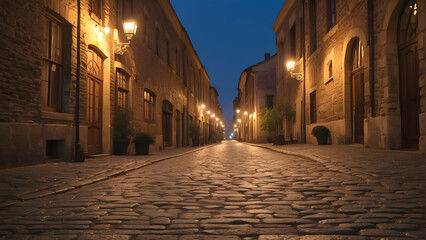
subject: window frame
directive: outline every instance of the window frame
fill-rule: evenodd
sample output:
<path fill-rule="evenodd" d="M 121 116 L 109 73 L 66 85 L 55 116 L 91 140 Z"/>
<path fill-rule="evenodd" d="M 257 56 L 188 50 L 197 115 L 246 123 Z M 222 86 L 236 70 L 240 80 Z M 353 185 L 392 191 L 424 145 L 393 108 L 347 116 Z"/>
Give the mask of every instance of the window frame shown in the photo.
<path fill-rule="evenodd" d="M 155 114 L 156 100 L 156 96 L 154 92 L 148 89 L 144 89 L 144 109 L 143 113 L 144 115 L 143 117 L 145 122 L 155 122 Z"/>
<path fill-rule="evenodd" d="M 266 105 L 265 103 L 266 108 L 271 109 L 273 108 L 274 104 L 274 95 L 266 95 Z M 271 105 L 269 104 L 271 101 Z"/>
<path fill-rule="evenodd" d="M 310 93 L 310 120 L 311 124 L 316 123 L 317 123 L 318 118 L 317 113 L 317 103 L 316 90 L 315 90 Z"/>
<path fill-rule="evenodd" d="M 334 0 L 327 0 L 327 31 L 331 30 L 337 23 L 336 16 L 336 1 Z"/>
<path fill-rule="evenodd" d="M 130 107 L 129 104 L 129 93 L 130 79 L 130 75 L 124 70 L 120 68 L 117 68 L 116 73 L 116 109 L 123 110 Z M 125 84 L 125 86 L 122 86 L 124 85 L 119 83 L 121 82 Z"/>
<path fill-rule="evenodd" d="M 63 108 L 63 96 L 64 74 L 65 42 L 64 32 L 66 29 L 65 22 L 58 19 L 51 14 L 46 12 L 43 16 L 47 24 L 48 28 L 44 33 L 47 41 L 43 47 L 41 75 L 41 99 L 42 111 L 55 112 L 62 112 Z M 54 41 L 53 25 L 54 23 L 57 27 L 56 37 L 61 38 L 56 43 L 60 50 L 60 56 L 54 56 L 53 41 Z M 54 65 L 57 80 L 55 86 L 52 87 L 54 79 L 53 80 L 52 71 Z M 56 99 L 52 102 L 51 98 L 56 92 Z M 43 82 L 47 82 L 47 88 L 45 89 Z M 49 68 L 44 68 L 46 63 Z"/>

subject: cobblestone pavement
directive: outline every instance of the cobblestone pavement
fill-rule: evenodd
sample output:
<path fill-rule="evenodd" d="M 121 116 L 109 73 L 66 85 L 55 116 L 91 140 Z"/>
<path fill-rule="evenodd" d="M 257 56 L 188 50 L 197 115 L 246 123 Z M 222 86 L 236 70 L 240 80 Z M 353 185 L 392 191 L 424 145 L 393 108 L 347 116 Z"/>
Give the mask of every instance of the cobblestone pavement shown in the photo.
<path fill-rule="evenodd" d="M 30 166 L 0 170 L 0 208 L 9 206 L 21 201 L 33 199 L 71 190 L 116 176 L 172 157 L 181 156 L 190 152 L 197 151 L 210 146 L 198 148 L 188 147 L 167 149 L 163 151 L 156 151 L 144 156 L 140 155 L 114 156 L 105 156 L 98 158 L 86 158 L 86 161 L 81 163 L 69 162 L 62 162 L 42 164 Z"/>
<path fill-rule="evenodd" d="M 184 240 L 203 239 L 228 240 L 245 239 L 274 240 L 389 239 L 426 239 L 426 191 L 420 177 L 407 178 L 405 183 L 400 184 L 401 177 L 396 178 L 398 183 L 393 185 L 386 184 L 392 176 L 385 175 L 381 177 L 376 171 L 363 167 L 351 172 L 352 166 L 340 164 L 333 165 L 325 160 L 284 154 L 237 142 L 224 143 L 170 159 L 65 192 L 28 200 L 0 208 L 0 235 L 7 239 L 123 239 L 161 239 Z"/>

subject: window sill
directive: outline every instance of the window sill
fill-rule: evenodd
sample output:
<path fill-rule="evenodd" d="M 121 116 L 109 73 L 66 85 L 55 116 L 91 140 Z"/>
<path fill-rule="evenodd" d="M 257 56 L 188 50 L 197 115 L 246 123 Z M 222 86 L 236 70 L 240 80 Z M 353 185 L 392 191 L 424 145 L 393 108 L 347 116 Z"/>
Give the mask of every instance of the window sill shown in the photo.
<path fill-rule="evenodd" d="M 50 112 L 42 111 L 41 113 L 41 117 L 42 119 L 59 120 L 66 121 L 70 121 L 74 120 L 74 116 L 72 114 L 66 113 Z"/>

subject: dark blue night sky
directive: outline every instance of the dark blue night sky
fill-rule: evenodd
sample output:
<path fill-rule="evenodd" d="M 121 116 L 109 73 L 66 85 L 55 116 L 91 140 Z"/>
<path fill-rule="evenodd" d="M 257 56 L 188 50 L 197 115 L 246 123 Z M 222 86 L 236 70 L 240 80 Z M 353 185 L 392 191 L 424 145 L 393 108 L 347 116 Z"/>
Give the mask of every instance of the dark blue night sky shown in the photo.
<path fill-rule="evenodd" d="M 211 85 L 215 86 L 219 93 L 219 100 L 224 111 L 224 115 L 228 118 L 232 118 L 232 101 L 237 95 L 237 87 L 240 75 L 244 69 L 261 61 L 264 59 L 264 53 L 268 52 L 272 55 L 276 53 L 275 36 L 272 27 L 283 5 L 285 0 L 170 0 L 182 24 L 186 29 L 190 37 L 196 51 L 211 79 Z"/>

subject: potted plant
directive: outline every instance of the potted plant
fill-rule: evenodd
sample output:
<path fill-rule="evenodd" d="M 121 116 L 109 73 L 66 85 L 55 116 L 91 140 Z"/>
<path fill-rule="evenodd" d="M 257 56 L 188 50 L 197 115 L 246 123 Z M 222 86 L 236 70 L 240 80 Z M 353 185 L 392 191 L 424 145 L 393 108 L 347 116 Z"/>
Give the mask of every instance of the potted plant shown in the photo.
<path fill-rule="evenodd" d="M 115 155 L 126 155 L 128 146 L 130 142 L 129 138 L 133 133 L 132 117 L 133 115 L 131 110 L 126 108 L 127 109 L 116 109 L 115 113 L 113 125 L 114 136 L 113 145 L 113 151 Z"/>
<path fill-rule="evenodd" d="M 135 136 L 132 141 L 134 143 L 135 149 L 137 155 L 148 155 L 149 151 L 149 145 L 155 143 L 155 137 L 153 134 L 146 132 L 138 132 Z"/>
<path fill-rule="evenodd" d="M 193 146 L 199 146 L 200 129 L 197 125 L 191 125 L 189 130 L 189 134 L 192 139 L 192 142 Z"/>
<path fill-rule="evenodd" d="M 294 112 L 289 104 L 284 103 L 280 103 L 271 108 L 266 108 L 262 109 L 261 116 L 261 128 L 262 130 L 271 132 L 275 131 L 275 135 L 272 139 L 272 143 L 275 145 L 281 145 L 285 144 L 285 140 L 282 127 L 283 127 L 283 121 L 285 120 L 288 122 L 292 121 L 294 117 Z"/>
<path fill-rule="evenodd" d="M 216 132 L 210 129 L 209 132 L 209 136 L 208 138 L 210 143 L 216 143 L 217 137 L 217 136 Z"/>
<path fill-rule="evenodd" d="M 316 138 L 319 146 L 320 145 L 326 145 L 328 144 L 328 140 L 330 135 L 330 132 L 328 128 L 320 125 L 321 126 L 316 126 L 312 129 L 312 133 Z"/>

